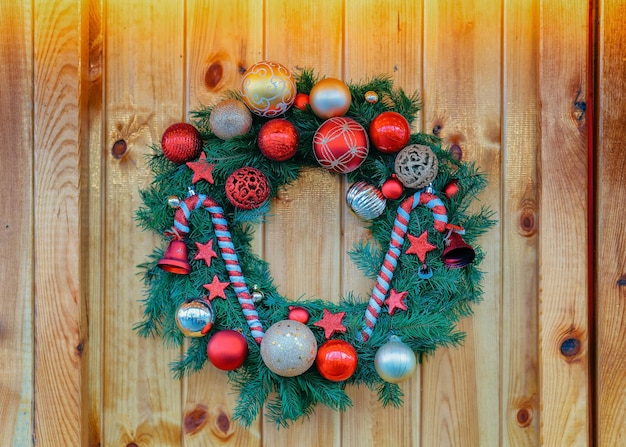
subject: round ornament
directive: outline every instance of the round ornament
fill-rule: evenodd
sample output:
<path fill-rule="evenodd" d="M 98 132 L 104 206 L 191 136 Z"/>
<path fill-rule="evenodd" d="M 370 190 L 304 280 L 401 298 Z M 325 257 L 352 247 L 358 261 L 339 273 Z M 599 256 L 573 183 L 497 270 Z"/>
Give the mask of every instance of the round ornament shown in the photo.
<path fill-rule="evenodd" d="M 300 322 L 300 323 L 307 324 L 310 318 L 309 312 L 305 308 L 298 306 L 289 306 L 288 319 Z"/>
<path fill-rule="evenodd" d="M 252 126 L 252 116 L 245 104 L 240 101 L 233 99 L 226 99 L 215 105 L 211 111 L 209 119 L 209 126 L 214 135 L 220 139 L 225 140 L 247 134 L 250 130 Z"/>
<path fill-rule="evenodd" d="M 378 94 L 374 91 L 370 91 L 367 91 L 364 96 L 367 103 L 373 104 L 377 103 L 379 99 Z"/>
<path fill-rule="evenodd" d="M 181 202 L 181 198 L 175 195 L 170 195 L 167 200 L 168 206 L 175 209 L 179 207 Z"/>
<path fill-rule="evenodd" d="M 410 126 L 408 120 L 399 113 L 391 111 L 385 111 L 376 116 L 371 122 L 369 128 L 369 134 L 372 145 L 381 152 L 389 154 L 398 152 L 408 144 L 411 135 Z"/>
<path fill-rule="evenodd" d="M 310 105 L 315 115 L 323 119 L 342 116 L 346 114 L 350 107 L 352 100 L 350 91 L 346 83 L 341 80 L 334 78 L 326 78 L 317 82 L 310 91 L 309 98 Z"/>
<path fill-rule="evenodd" d="M 405 187 L 417 189 L 425 187 L 435 179 L 438 171 L 438 160 L 436 156 L 428 146 L 417 144 L 408 145 L 398 153 L 395 160 L 394 170 L 397 177 Z"/>
<path fill-rule="evenodd" d="M 214 311 L 210 302 L 203 299 L 187 299 L 177 309 L 175 316 L 175 320 L 176 324 L 180 330 L 185 336 L 194 338 L 204 336 L 210 331 L 213 326 L 215 315 Z"/>
<path fill-rule="evenodd" d="M 322 167 L 333 172 L 344 174 L 351 172 L 358 168 L 363 162 L 367 156 L 369 151 L 369 141 L 365 129 L 357 122 L 351 118 L 343 117 L 335 117 L 327 120 L 319 126 L 313 138 L 313 146 L 315 158 Z"/>
<path fill-rule="evenodd" d="M 309 105 L 310 101 L 309 99 L 309 95 L 308 95 L 304 93 L 298 93 L 295 98 L 294 107 L 295 107 L 300 110 L 304 111 L 306 110 L 306 106 Z"/>
<path fill-rule="evenodd" d="M 387 382 L 394 383 L 399 383 L 411 377 L 415 370 L 417 363 L 415 354 L 410 347 L 401 341 L 399 337 L 392 335 L 387 343 L 381 346 L 376 353 L 374 362 L 375 368 L 380 377 Z"/>
<path fill-rule="evenodd" d="M 292 75 L 286 67 L 278 63 L 270 61 L 262 61 L 251 66 L 244 74 L 242 78 L 241 88 L 242 100 L 254 114 L 264 117 L 270 118 L 279 116 L 283 114 L 291 107 L 295 100 L 296 94 L 296 86 L 295 81 Z"/>
<path fill-rule="evenodd" d="M 284 161 L 292 158 L 295 154 L 299 145 L 299 134 L 294 124 L 287 120 L 281 118 L 277 118 L 266 122 L 259 131 L 257 139 L 257 144 L 262 154 L 269 159 L 276 161 Z"/>
<path fill-rule="evenodd" d="M 229 371 L 239 368 L 244 362 L 248 355 L 248 345 L 244 336 L 239 332 L 235 330 L 221 330 L 212 335 L 207 344 L 207 356 L 213 365 L 219 369 Z"/>
<path fill-rule="evenodd" d="M 316 365 L 321 375 L 326 379 L 334 382 L 338 382 L 346 380 L 351 377 L 356 369 L 358 363 L 358 359 L 356 351 L 352 345 L 344 340 L 334 339 L 326 342 L 319 348 L 316 358 Z"/>
<path fill-rule="evenodd" d="M 293 377 L 301 374 L 308 370 L 315 360 L 317 349 L 317 343 L 313 333 L 305 324 L 292 320 L 283 320 L 274 324 L 267 330 L 261 343 L 260 350 L 261 357 L 268 368 L 275 373 L 284 377 Z"/>
<path fill-rule="evenodd" d="M 396 175 L 394 173 L 391 177 L 384 182 L 381 188 L 381 191 L 384 197 L 390 200 L 395 200 L 401 197 L 404 192 L 404 185 L 398 180 Z"/>
<path fill-rule="evenodd" d="M 268 181 L 265 175 L 258 169 L 251 167 L 244 167 L 236 170 L 226 179 L 225 186 L 226 196 L 231 203 L 238 208 L 246 210 L 256 209 L 268 200 L 270 193 L 270 189 Z"/>
<path fill-rule="evenodd" d="M 458 192 L 459 191 L 459 187 L 458 180 L 454 179 L 453 179 L 444 186 L 443 191 L 444 195 L 449 199 L 450 199 L 455 196 Z"/>
<path fill-rule="evenodd" d="M 203 143 L 200 133 L 193 125 L 186 123 L 175 123 L 168 127 L 162 135 L 161 146 L 164 154 L 167 159 L 177 164 L 182 164 L 193 159 L 197 158 L 202 150 Z"/>
<path fill-rule="evenodd" d="M 358 216 L 366 220 L 372 220 L 378 217 L 384 212 L 386 205 L 386 200 L 381 191 L 373 185 L 364 181 L 360 181 L 353 184 L 348 190 L 346 196 L 346 201 L 351 210 Z"/>

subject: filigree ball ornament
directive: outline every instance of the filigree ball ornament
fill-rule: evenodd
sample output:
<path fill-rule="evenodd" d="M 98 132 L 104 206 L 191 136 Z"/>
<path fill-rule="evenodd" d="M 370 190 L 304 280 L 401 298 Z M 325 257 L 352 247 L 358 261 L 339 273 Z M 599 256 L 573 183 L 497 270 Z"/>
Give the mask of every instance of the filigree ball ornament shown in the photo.
<path fill-rule="evenodd" d="M 316 365 L 319 372 L 325 379 L 335 382 L 345 381 L 352 376 L 356 369 L 358 364 L 358 357 L 355 349 L 351 344 L 343 340 L 335 339 L 328 341 L 321 345 L 317 353 L 316 360 Z"/>
<path fill-rule="evenodd" d="M 177 309 L 175 316 L 175 322 L 180 331 L 187 337 L 195 338 L 204 336 L 212 329 L 215 317 L 214 311 L 210 302 L 202 298 L 186 299 Z"/>
<path fill-rule="evenodd" d="M 400 340 L 398 336 L 392 335 L 387 343 L 381 346 L 376 353 L 374 361 L 375 368 L 380 377 L 385 381 L 391 383 L 399 383 L 411 377 L 416 368 L 417 362 L 415 354 L 409 346 Z"/>
<path fill-rule="evenodd" d="M 164 154 L 167 159 L 177 164 L 181 164 L 196 159 L 200 154 L 202 150 L 203 142 L 199 131 L 193 125 L 186 123 L 176 123 L 169 126 L 162 135 L 161 142 L 161 147 Z"/>
<path fill-rule="evenodd" d="M 410 188 L 419 189 L 425 187 L 429 184 L 436 178 L 438 171 L 438 159 L 432 150 L 427 146 L 419 144 L 408 145 L 398 153 L 395 160 L 394 171 L 397 177 L 405 187 Z"/>
<path fill-rule="evenodd" d="M 251 167 L 242 167 L 230 174 L 225 183 L 225 189 L 226 195 L 231 204 L 240 209 L 247 210 L 256 209 L 265 203 L 268 199 L 270 195 L 270 187 L 266 176 L 258 169 Z"/>
<path fill-rule="evenodd" d="M 323 119 L 342 116 L 346 114 L 350 107 L 352 100 L 351 92 L 344 81 L 334 78 L 326 78 L 317 82 L 312 88 L 309 94 L 309 103 L 311 108 L 315 115 Z"/>
<path fill-rule="evenodd" d="M 401 150 L 408 144 L 411 134 L 410 126 L 408 121 L 402 114 L 392 111 L 385 111 L 376 116 L 371 122 L 369 128 L 369 132 L 370 140 L 373 146 L 382 153 L 389 154 L 395 153 Z"/>
<path fill-rule="evenodd" d="M 357 169 L 365 160 L 369 152 L 369 142 L 366 130 L 359 123 L 352 119 L 347 117 L 335 117 L 327 120 L 319 126 L 313 137 L 313 148 L 315 157 L 320 166 L 330 171 L 341 174 L 349 173 Z"/>
<path fill-rule="evenodd" d="M 248 345 L 244 336 L 239 331 L 228 329 L 219 331 L 212 335 L 207 344 L 207 357 L 212 364 L 219 369 L 227 371 L 234 370 L 240 367 L 244 362 L 248 355 Z"/>
<path fill-rule="evenodd" d="M 376 187 L 364 181 L 360 181 L 353 184 L 348 190 L 346 194 L 346 202 L 353 213 L 365 220 L 372 220 L 380 216 L 384 211 L 386 207 L 386 200 L 381 191 Z"/>
<path fill-rule="evenodd" d="M 239 136 L 247 134 L 250 130 L 252 126 L 252 116 L 247 106 L 240 101 L 233 99 L 227 99 L 221 101 L 215 105 L 211 111 L 209 118 L 209 127 L 215 136 L 223 140 L 227 140 Z"/>
<path fill-rule="evenodd" d="M 287 120 L 281 118 L 277 118 L 268 121 L 261 127 L 257 136 L 257 145 L 262 154 L 269 159 L 275 161 L 285 161 L 291 158 L 296 154 L 300 141 L 298 131 L 294 124 Z"/>
<path fill-rule="evenodd" d="M 242 100 L 253 113 L 259 116 L 270 118 L 277 117 L 284 114 L 293 104 L 297 93 L 295 80 L 290 72 L 286 67 L 279 63 L 271 61 L 263 61 L 255 64 L 248 68 L 242 77 L 241 88 Z"/>
<path fill-rule="evenodd" d="M 310 328 L 304 324 L 293 320 L 283 320 L 274 324 L 266 331 L 260 346 L 260 354 L 265 365 L 273 372 L 283 377 L 292 377 L 300 375 L 309 369 L 315 361 L 317 350 L 317 342 Z"/>

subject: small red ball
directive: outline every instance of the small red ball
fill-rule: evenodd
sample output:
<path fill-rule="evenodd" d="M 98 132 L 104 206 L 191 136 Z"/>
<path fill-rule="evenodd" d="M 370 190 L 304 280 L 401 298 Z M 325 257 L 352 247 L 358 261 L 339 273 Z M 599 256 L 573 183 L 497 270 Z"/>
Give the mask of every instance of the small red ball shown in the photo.
<path fill-rule="evenodd" d="M 232 370 L 236 369 L 242 365 L 248 356 L 248 345 L 246 339 L 240 332 L 233 330 L 222 330 L 215 333 L 209 340 L 207 346 L 207 357 L 214 366 L 222 370 Z"/>
<path fill-rule="evenodd" d="M 324 343 L 318 350 L 316 358 L 316 363 L 318 370 L 323 377 L 330 381 L 339 382 L 348 379 L 355 371 L 358 363 L 358 359 L 356 351 L 348 342 L 342 340 L 334 339 Z"/>
<path fill-rule="evenodd" d="M 284 161 L 290 159 L 296 154 L 299 144 L 299 134 L 297 129 L 293 123 L 285 119 L 277 118 L 266 122 L 259 131 L 257 138 L 257 144 L 262 154 L 271 160 L 278 161 Z"/>
<path fill-rule="evenodd" d="M 289 320 L 294 320 L 304 324 L 308 323 L 310 316 L 309 312 L 305 308 L 298 306 L 289 306 L 289 310 L 288 317 Z"/>
<path fill-rule="evenodd" d="M 458 193 L 459 189 L 459 187 L 458 180 L 454 179 L 449 182 L 444 186 L 443 191 L 444 195 L 449 199 L 453 197 Z"/>
<path fill-rule="evenodd" d="M 397 112 L 389 111 L 378 114 L 371 122 L 369 128 L 370 139 L 375 148 L 381 152 L 389 154 L 398 152 L 408 144 L 410 137 L 410 126 L 406 118 Z"/>
<path fill-rule="evenodd" d="M 203 142 L 199 131 L 193 125 L 186 123 L 177 123 L 168 127 L 162 135 L 161 144 L 164 155 L 171 161 L 177 164 L 182 164 L 197 158 L 202 150 Z"/>
<path fill-rule="evenodd" d="M 304 111 L 306 110 L 306 106 L 309 105 L 309 95 L 308 95 L 304 93 L 298 93 L 295 98 L 294 107 L 298 108 L 300 110 Z"/>
<path fill-rule="evenodd" d="M 315 158 L 322 167 L 336 173 L 343 174 L 351 172 L 358 168 L 364 161 L 369 152 L 369 141 L 365 129 L 357 122 L 351 118 L 343 117 L 336 117 L 325 120 L 320 126 L 314 135 L 313 140 L 313 146 Z"/>
<path fill-rule="evenodd" d="M 234 171 L 227 179 L 225 183 L 225 190 L 227 198 L 235 207 L 246 210 L 254 209 L 259 207 L 268 200 L 270 193 L 269 183 L 265 175 L 258 169 L 251 167 L 243 167 Z"/>
<path fill-rule="evenodd" d="M 388 179 L 384 182 L 381 188 L 381 191 L 384 197 L 390 200 L 395 200 L 401 197 L 404 191 L 404 186 L 397 178 L 394 174 Z"/>

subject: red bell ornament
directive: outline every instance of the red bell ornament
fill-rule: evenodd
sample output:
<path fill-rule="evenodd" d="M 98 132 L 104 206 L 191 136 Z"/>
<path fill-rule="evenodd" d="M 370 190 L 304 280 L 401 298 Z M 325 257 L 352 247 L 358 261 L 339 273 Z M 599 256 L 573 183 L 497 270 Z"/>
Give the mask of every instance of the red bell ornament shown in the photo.
<path fill-rule="evenodd" d="M 462 268 L 473 262 L 475 255 L 475 250 L 463 240 L 461 236 L 456 232 L 452 232 L 446 241 L 446 247 L 443 252 L 441 257 L 444 265 L 450 268 Z"/>
<path fill-rule="evenodd" d="M 174 239 L 170 243 L 164 254 L 163 258 L 157 262 L 157 266 L 166 271 L 175 274 L 185 275 L 190 273 L 191 267 L 188 262 L 188 253 L 186 243 L 181 240 Z"/>

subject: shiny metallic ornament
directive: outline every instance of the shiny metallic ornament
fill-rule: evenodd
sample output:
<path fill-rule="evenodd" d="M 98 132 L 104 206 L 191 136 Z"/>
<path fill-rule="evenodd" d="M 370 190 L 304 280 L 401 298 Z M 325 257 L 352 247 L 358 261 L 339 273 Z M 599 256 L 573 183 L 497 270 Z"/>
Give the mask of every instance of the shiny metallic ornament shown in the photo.
<path fill-rule="evenodd" d="M 384 212 L 386 205 L 386 199 L 381 191 L 375 186 L 363 181 L 359 181 L 352 185 L 347 192 L 346 197 L 346 201 L 351 210 L 358 216 L 367 220 L 372 220 L 378 217 Z"/>
<path fill-rule="evenodd" d="M 260 345 L 260 353 L 263 360 L 268 369 L 281 376 L 286 377 L 293 377 L 301 374 L 308 370 L 315 361 L 317 350 L 317 343 L 314 335 L 310 329 L 306 325 L 294 320 L 284 320 L 276 323 L 267 330 Z"/>
<path fill-rule="evenodd" d="M 340 117 L 346 114 L 350 107 L 352 99 L 350 91 L 345 82 L 335 78 L 326 78 L 317 82 L 310 91 L 309 98 L 309 104 L 315 115 L 323 119 L 335 117 Z"/>
<path fill-rule="evenodd" d="M 398 336 L 392 335 L 387 342 L 379 348 L 375 356 L 374 365 L 377 372 L 382 379 L 390 383 L 399 383 L 411 377 L 416 368 L 417 362 L 415 354 L 409 346 L 402 342 Z"/>
<path fill-rule="evenodd" d="M 373 104 L 377 103 L 379 99 L 378 94 L 374 91 L 367 91 L 364 95 L 365 99 L 367 103 Z"/>
<path fill-rule="evenodd" d="M 202 298 L 190 299 L 183 302 L 178 308 L 175 316 L 176 324 L 183 334 L 188 337 L 201 337 L 207 334 L 213 326 L 215 315 L 214 311 L 210 302 Z"/>
<path fill-rule="evenodd" d="M 242 78 L 241 88 L 242 100 L 254 114 L 268 118 L 277 117 L 284 114 L 293 104 L 297 93 L 295 80 L 292 75 L 286 67 L 278 63 L 270 61 L 262 61 L 251 66 L 244 74 Z"/>
<path fill-rule="evenodd" d="M 404 192 L 404 185 L 398 180 L 396 174 L 391 174 L 393 175 L 382 184 L 381 191 L 383 196 L 390 200 L 395 200 L 400 198 Z"/>
<path fill-rule="evenodd" d="M 251 294 L 252 300 L 255 304 L 263 300 L 265 297 L 263 293 L 257 285 L 253 285 L 252 289 L 251 290 Z"/>
<path fill-rule="evenodd" d="M 167 202 L 170 207 L 175 209 L 179 207 L 181 202 L 181 201 L 180 197 L 173 195 L 172 195 L 168 197 Z"/>

